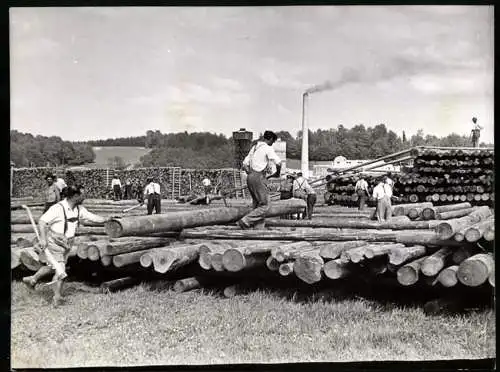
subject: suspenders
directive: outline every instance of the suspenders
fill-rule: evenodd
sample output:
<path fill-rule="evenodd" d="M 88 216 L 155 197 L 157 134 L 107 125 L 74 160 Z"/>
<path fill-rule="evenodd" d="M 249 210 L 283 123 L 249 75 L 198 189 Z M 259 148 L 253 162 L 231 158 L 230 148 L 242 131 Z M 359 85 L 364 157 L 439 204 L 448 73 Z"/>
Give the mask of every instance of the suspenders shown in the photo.
<path fill-rule="evenodd" d="M 64 235 L 67 231 L 68 225 L 68 219 L 65 210 L 64 206 L 61 204 L 60 204 L 62 208 L 64 216 Z M 79 206 L 77 206 L 77 217 L 76 217 L 77 227 L 77 229 L 79 225 L 79 221 L 80 211 Z M 71 221 L 69 222 L 73 222 L 75 221 Z"/>

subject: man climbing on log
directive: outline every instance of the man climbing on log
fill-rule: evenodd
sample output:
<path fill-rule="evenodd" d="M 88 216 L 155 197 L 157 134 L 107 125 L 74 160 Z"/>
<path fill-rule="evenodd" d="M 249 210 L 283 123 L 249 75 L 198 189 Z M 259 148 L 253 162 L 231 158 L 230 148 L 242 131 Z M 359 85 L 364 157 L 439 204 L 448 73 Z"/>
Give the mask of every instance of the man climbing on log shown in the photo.
<path fill-rule="evenodd" d="M 147 207 L 148 215 L 152 215 L 153 207 L 155 210 L 156 215 L 161 213 L 161 200 L 160 185 L 156 182 L 154 182 L 153 178 L 149 177 L 147 180 L 148 183 L 144 190 L 144 195 L 147 200 Z"/>
<path fill-rule="evenodd" d="M 471 131 L 470 140 L 471 138 L 472 143 L 472 147 L 478 147 L 479 143 L 480 133 L 481 129 L 484 129 L 478 124 L 477 123 L 477 119 L 478 118 L 474 117 L 472 119 L 473 124 L 473 128 Z"/>
<path fill-rule="evenodd" d="M 39 247 L 46 257 L 52 256 L 53 260 L 46 259 L 51 263 L 46 266 L 42 266 L 34 275 L 23 278 L 23 282 L 33 288 L 41 278 L 48 275 L 53 274 L 54 292 L 53 302 L 55 306 L 60 305 L 62 298 L 62 292 L 63 280 L 67 277 L 65 266 L 69 255 L 72 249 L 74 239 L 80 220 L 98 223 L 104 223 L 107 219 L 90 212 L 80 204 L 85 200 L 83 186 L 79 185 L 74 185 L 67 188 L 67 194 L 66 198 L 49 208 L 39 219 L 40 240 Z"/>
<path fill-rule="evenodd" d="M 306 209 L 306 214 L 308 219 L 312 219 L 312 215 L 314 206 L 316 202 L 317 198 L 315 190 L 312 188 L 304 177 L 302 172 L 298 172 L 297 176 L 293 182 L 293 197 L 298 198 L 305 200 L 307 204 Z"/>
<path fill-rule="evenodd" d="M 366 201 L 369 196 L 369 191 L 368 184 L 364 177 L 362 177 L 356 182 L 355 187 L 355 192 L 357 193 L 358 197 L 358 210 L 364 210 L 366 205 Z"/>
<path fill-rule="evenodd" d="M 43 212 L 44 213 L 53 205 L 60 201 L 61 199 L 60 193 L 58 188 L 54 182 L 54 176 L 51 174 L 47 174 L 45 178 L 47 182 L 47 188 L 45 191 L 45 204 Z"/>
<path fill-rule="evenodd" d="M 378 222 L 385 222 L 389 221 L 392 214 L 391 204 L 392 190 L 390 186 L 385 182 L 385 177 L 381 177 L 383 178 L 379 178 L 378 183 L 375 187 L 373 191 L 373 197 L 377 203 L 375 212 L 377 217 Z"/>
<path fill-rule="evenodd" d="M 267 179 L 273 177 L 279 177 L 281 169 L 281 161 L 272 146 L 277 139 L 277 135 L 271 131 L 265 131 L 262 139 L 252 146 L 248 154 L 243 161 L 243 169 L 248 174 L 247 179 L 247 186 L 252 198 L 254 209 L 237 222 L 242 229 L 248 229 L 252 227 L 259 229 L 265 227 L 265 216 L 270 204 L 269 195 L 267 184 Z"/>

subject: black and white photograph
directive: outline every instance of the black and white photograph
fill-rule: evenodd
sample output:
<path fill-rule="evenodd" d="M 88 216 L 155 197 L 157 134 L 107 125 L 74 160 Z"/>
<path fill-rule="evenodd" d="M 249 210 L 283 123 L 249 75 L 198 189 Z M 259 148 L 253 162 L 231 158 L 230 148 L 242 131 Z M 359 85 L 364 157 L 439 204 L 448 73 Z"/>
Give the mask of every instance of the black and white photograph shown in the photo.
<path fill-rule="evenodd" d="M 456 368 L 470 361 L 496 360 L 494 170 L 494 5 L 345 5 L 231 6 L 39 6 L 9 7 L 11 324 L 10 335 L 11 369 L 110 367 L 288 365 L 294 364 L 446 361 Z"/>

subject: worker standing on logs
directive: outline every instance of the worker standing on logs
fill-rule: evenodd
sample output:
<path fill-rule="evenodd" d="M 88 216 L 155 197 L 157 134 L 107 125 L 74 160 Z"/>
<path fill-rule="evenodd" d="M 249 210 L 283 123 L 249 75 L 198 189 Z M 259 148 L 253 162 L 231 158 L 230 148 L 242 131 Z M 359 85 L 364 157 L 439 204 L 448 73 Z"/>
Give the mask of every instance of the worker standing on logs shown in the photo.
<path fill-rule="evenodd" d="M 211 183 L 210 179 L 207 178 L 209 177 L 206 177 L 202 180 L 202 184 L 204 188 L 204 190 L 206 202 L 207 206 L 209 203 L 209 196 Z"/>
<path fill-rule="evenodd" d="M 54 259 L 52 263 L 47 266 L 42 266 L 34 275 L 23 278 L 23 282 L 33 288 L 37 284 L 38 280 L 47 275 L 54 274 L 53 281 L 55 281 L 53 302 L 55 306 L 60 304 L 62 297 L 62 289 L 63 281 L 67 276 L 65 269 L 67 258 L 71 250 L 74 239 L 80 220 L 88 221 L 96 223 L 104 223 L 107 219 L 89 212 L 86 208 L 81 205 L 84 199 L 83 185 L 74 185 L 67 188 L 67 197 L 58 203 L 50 207 L 39 219 L 40 241 L 40 247 L 42 251 L 47 256 L 51 255 Z"/>
<path fill-rule="evenodd" d="M 478 147 L 479 145 L 480 132 L 483 128 L 478 124 L 477 123 L 477 118 L 475 117 L 472 118 L 473 126 L 473 130 L 472 128 L 470 137 L 472 141 L 472 147 Z"/>
<path fill-rule="evenodd" d="M 43 212 L 44 213 L 53 205 L 60 201 L 61 198 L 60 193 L 58 188 L 54 182 L 54 176 L 50 174 L 48 174 L 45 178 L 48 184 L 47 188 L 45 192 L 45 204 Z"/>
<path fill-rule="evenodd" d="M 161 200 L 160 185 L 154 181 L 152 177 L 146 179 L 148 183 L 144 190 L 144 195 L 147 200 L 147 209 L 148 215 L 152 215 L 153 207 L 155 210 L 156 215 L 161 213 Z"/>
<path fill-rule="evenodd" d="M 385 177 L 379 179 L 378 183 L 375 187 L 373 191 L 373 197 L 377 203 L 376 208 L 376 214 L 378 222 L 384 222 L 389 221 L 392 214 L 391 204 L 392 190 L 390 186 L 385 182 Z"/>
<path fill-rule="evenodd" d="M 57 170 L 56 173 L 56 177 L 55 184 L 59 191 L 60 195 L 61 198 L 65 198 L 66 196 L 67 185 L 65 181 L 62 177 L 63 177 L 63 171 L 61 170 Z"/>
<path fill-rule="evenodd" d="M 277 139 L 277 135 L 271 131 L 265 131 L 262 139 L 252 146 L 248 154 L 243 161 L 243 168 L 247 174 L 247 186 L 252 198 L 253 204 L 253 210 L 238 221 L 238 225 L 243 229 L 248 229 L 252 227 L 259 228 L 263 228 L 265 224 L 265 215 L 269 208 L 270 200 L 267 185 L 267 179 L 275 176 L 279 177 L 281 169 L 281 161 L 272 146 Z"/>
<path fill-rule="evenodd" d="M 127 200 L 129 200 L 133 198 L 132 189 L 132 182 L 129 177 L 126 181 L 125 184 L 124 199 Z"/>
<path fill-rule="evenodd" d="M 364 177 L 362 177 L 356 182 L 355 187 L 355 192 L 357 193 L 358 197 L 358 210 L 364 210 L 366 205 L 366 201 L 370 194 L 369 191 L 369 187 L 367 182 Z"/>
<path fill-rule="evenodd" d="M 117 173 L 116 174 L 115 172 L 114 177 L 111 182 L 111 187 L 113 191 L 113 200 L 118 201 L 116 200 L 121 200 L 121 189 L 122 185 Z"/>
<path fill-rule="evenodd" d="M 313 188 L 312 188 L 304 177 L 302 172 L 298 172 L 297 176 L 293 182 L 293 197 L 298 198 L 305 200 L 307 204 L 306 209 L 306 214 L 308 219 L 312 219 L 312 215 L 313 209 L 317 199 L 316 193 Z"/>

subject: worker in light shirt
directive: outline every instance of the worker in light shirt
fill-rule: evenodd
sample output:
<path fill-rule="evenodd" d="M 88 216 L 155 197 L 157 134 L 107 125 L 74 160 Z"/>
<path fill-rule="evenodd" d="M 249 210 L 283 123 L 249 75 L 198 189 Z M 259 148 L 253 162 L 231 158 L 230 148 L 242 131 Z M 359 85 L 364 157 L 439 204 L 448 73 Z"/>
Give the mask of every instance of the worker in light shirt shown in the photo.
<path fill-rule="evenodd" d="M 146 186 L 144 190 L 144 195 L 147 200 L 147 209 L 148 215 L 151 215 L 154 208 L 156 214 L 161 214 L 161 200 L 160 185 L 154 181 L 152 177 L 149 177 L 147 180 L 148 184 Z"/>
<path fill-rule="evenodd" d="M 367 182 L 364 177 L 362 177 L 356 182 L 355 187 L 355 192 L 357 193 L 358 197 L 358 210 L 363 210 L 365 209 L 366 201 L 369 196 L 369 187 Z"/>
<path fill-rule="evenodd" d="M 268 211 L 270 202 L 267 185 L 267 179 L 271 177 L 279 177 L 281 169 L 281 161 L 272 146 L 277 139 L 277 135 L 271 131 L 265 131 L 262 139 L 252 146 L 248 154 L 243 161 L 243 168 L 248 175 L 246 183 L 249 191 L 251 195 L 254 209 L 238 221 L 238 225 L 243 229 L 248 229 L 252 227 L 259 229 L 264 228 L 266 211 Z"/>
<path fill-rule="evenodd" d="M 121 182 L 118 176 L 115 172 L 114 177 L 111 182 L 111 187 L 113 191 L 114 198 L 115 202 L 117 200 L 121 200 L 122 193 L 121 190 L 122 187 Z"/>
<path fill-rule="evenodd" d="M 56 175 L 56 179 L 54 184 L 55 184 L 58 189 L 61 198 L 67 197 L 66 196 L 67 185 L 66 183 L 62 176 L 63 171 L 59 170 L 57 170 Z"/>
<path fill-rule="evenodd" d="M 373 191 L 373 197 L 377 203 L 376 210 L 376 214 L 378 222 L 384 222 L 389 221 L 392 214 L 391 203 L 392 192 L 392 188 L 385 182 L 385 178 L 380 178 L 378 182 Z"/>
<path fill-rule="evenodd" d="M 62 289 L 63 281 L 67 276 L 65 267 L 67 259 L 71 252 L 76 253 L 73 244 L 75 235 L 81 219 L 84 222 L 104 223 L 107 219 L 89 212 L 85 207 L 81 205 L 84 199 L 84 193 L 83 186 L 79 185 L 67 186 L 67 195 L 65 199 L 51 206 L 39 219 L 39 223 L 41 258 L 45 255 L 48 266 L 42 266 L 34 275 L 23 278 L 23 282 L 31 287 L 35 287 L 39 279 L 47 275 L 54 274 L 53 282 L 55 283 L 53 301 L 55 306 L 60 304 L 62 297 Z"/>
<path fill-rule="evenodd" d="M 292 190 L 294 198 L 300 198 L 306 201 L 307 206 L 306 207 L 306 214 L 308 219 L 312 219 L 313 209 L 317 200 L 316 191 L 312 188 L 304 177 L 302 172 L 298 172 L 297 176 L 293 182 Z"/>

